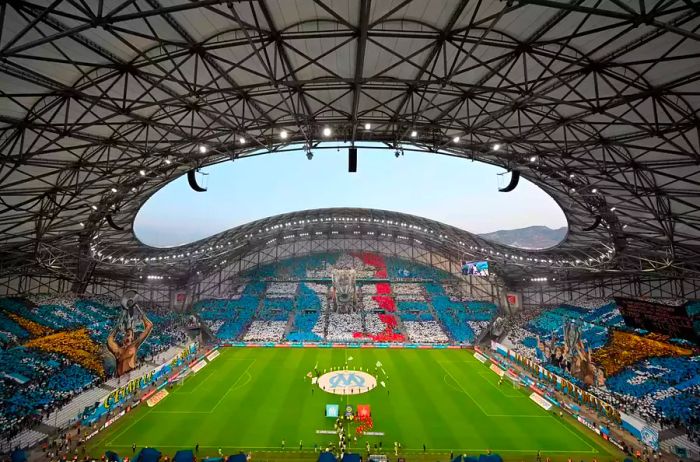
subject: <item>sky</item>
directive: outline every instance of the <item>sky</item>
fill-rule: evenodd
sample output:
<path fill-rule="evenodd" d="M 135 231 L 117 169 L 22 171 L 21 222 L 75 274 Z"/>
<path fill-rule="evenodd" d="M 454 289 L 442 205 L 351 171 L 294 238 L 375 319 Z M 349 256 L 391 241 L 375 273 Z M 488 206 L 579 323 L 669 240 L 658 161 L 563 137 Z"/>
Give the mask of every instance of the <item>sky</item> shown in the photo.
<path fill-rule="evenodd" d="M 509 182 L 510 174 L 497 177 L 504 169 L 486 164 L 434 153 L 407 152 L 397 159 L 392 150 L 361 147 L 358 151 L 358 173 L 347 173 L 347 148 L 315 150 L 313 159 L 309 161 L 303 151 L 267 154 L 214 165 L 203 170 L 208 175 L 198 175 L 199 184 L 208 188 L 208 192 L 198 193 L 190 189 L 185 175 L 169 183 L 147 200 L 136 216 L 134 227 L 136 236 L 146 244 L 157 247 L 171 247 L 195 241 L 251 221 L 279 214 L 301 210 L 332 207 L 353 207 L 381 209 L 412 214 L 435 220 L 475 233 L 481 233 L 539 225 L 555 228 L 566 226 L 565 216 L 554 200 L 537 186 L 522 178 L 517 188 L 511 193 L 501 193 L 496 190 Z"/>

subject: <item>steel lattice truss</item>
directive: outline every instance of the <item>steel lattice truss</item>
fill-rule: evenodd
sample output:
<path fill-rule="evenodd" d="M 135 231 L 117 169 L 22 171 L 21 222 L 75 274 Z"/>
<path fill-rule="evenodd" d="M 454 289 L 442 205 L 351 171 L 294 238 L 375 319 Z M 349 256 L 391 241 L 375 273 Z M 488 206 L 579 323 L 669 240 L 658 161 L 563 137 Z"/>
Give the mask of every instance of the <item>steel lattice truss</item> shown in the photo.
<path fill-rule="evenodd" d="M 138 243 L 129 228 L 138 209 L 152 191 L 192 168 L 293 145 L 318 146 L 325 126 L 333 129 L 332 142 L 383 142 L 388 148 L 407 147 L 477 159 L 517 170 L 552 194 L 568 214 L 570 234 L 560 248 L 542 255 L 573 259 L 614 248 L 608 269 L 632 271 L 669 268 L 675 271 L 697 271 L 700 258 L 700 6 L 691 0 L 505 0 L 266 0 L 238 2 L 214 0 L 57 0 L 52 2 L 0 1 L 0 259 L 6 272 L 29 266 L 63 274 L 81 274 L 99 264 L 94 243 L 99 235 L 101 253 L 121 252 L 138 262 L 154 251 Z M 284 141 L 278 136 L 283 128 L 290 136 Z"/>

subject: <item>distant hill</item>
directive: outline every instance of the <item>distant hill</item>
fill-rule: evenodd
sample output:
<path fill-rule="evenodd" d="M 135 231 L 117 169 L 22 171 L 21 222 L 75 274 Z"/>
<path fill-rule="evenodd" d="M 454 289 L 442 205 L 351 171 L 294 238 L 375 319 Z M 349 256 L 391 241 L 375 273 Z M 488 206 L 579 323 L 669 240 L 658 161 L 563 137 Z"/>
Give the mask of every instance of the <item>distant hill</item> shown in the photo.
<path fill-rule="evenodd" d="M 501 244 L 528 249 L 540 249 L 552 247 L 560 242 L 566 236 L 567 228 L 563 227 L 556 229 L 551 229 L 545 226 L 529 226 L 531 227 L 509 230 L 501 230 L 489 233 L 478 235 L 483 238 Z"/>

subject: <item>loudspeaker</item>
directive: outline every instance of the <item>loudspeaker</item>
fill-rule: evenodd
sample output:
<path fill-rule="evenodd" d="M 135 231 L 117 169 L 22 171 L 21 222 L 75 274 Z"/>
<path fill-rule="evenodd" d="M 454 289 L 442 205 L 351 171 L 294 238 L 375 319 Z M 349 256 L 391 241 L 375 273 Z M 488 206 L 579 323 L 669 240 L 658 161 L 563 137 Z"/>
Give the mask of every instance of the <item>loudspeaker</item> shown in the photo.
<path fill-rule="evenodd" d="M 352 173 L 357 172 L 357 148 L 353 147 L 352 146 L 349 150 L 348 155 L 349 153 L 348 162 L 348 171 Z"/>

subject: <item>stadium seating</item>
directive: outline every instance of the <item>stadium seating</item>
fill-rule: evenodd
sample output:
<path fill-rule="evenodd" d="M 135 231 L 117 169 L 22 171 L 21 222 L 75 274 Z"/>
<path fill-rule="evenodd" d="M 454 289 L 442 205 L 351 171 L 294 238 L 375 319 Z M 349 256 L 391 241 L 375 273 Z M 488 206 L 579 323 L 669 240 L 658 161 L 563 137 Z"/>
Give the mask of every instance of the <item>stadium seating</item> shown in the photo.
<path fill-rule="evenodd" d="M 445 328 L 446 332 L 456 341 L 472 344 L 476 341 L 481 332 L 496 315 L 497 311 L 496 305 L 490 302 L 477 301 L 459 302 L 453 301 L 436 287 L 433 285 L 427 289 L 432 295 L 431 302 L 439 320 Z"/>
<path fill-rule="evenodd" d="M 234 290 L 230 301 L 250 306 L 239 323 L 235 315 L 222 313 L 228 308 L 222 307 L 205 310 L 202 317 L 213 332 L 221 339 L 277 338 L 281 325 L 256 322 L 287 322 L 285 339 L 291 341 L 402 341 L 406 339 L 403 323 L 410 321 L 413 338 L 425 340 L 434 338 L 444 341 L 444 337 L 464 343 L 473 343 L 496 314 L 496 306 L 492 303 L 469 299 L 451 300 L 440 282 L 448 280 L 454 287 L 456 279 L 447 272 L 418 263 L 368 252 L 353 253 L 324 253 L 267 264 L 241 274 L 241 278 L 247 282 Z M 359 286 L 360 314 L 338 316 L 327 309 L 326 295 L 329 285 L 303 281 L 318 278 L 330 279 L 332 268 L 354 268 L 358 278 L 365 280 Z M 392 282 L 367 281 L 373 278 L 388 279 Z M 254 327 L 255 333 L 247 337 L 245 330 Z M 267 335 L 258 330 L 275 326 Z M 201 309 L 201 303 L 195 307 Z"/>
<path fill-rule="evenodd" d="M 205 323 L 216 337 L 221 340 L 235 340 L 241 335 L 245 328 L 251 321 L 258 307 L 259 299 L 257 296 L 249 295 L 244 295 L 236 300 L 214 299 L 207 299 L 197 302 L 194 306 L 194 310 L 198 311 L 200 317 Z"/>
<path fill-rule="evenodd" d="M 591 392 L 628 413 L 637 415 L 646 421 L 666 425 L 677 425 L 686 428 L 690 434 L 699 435 L 700 422 L 700 355 L 650 357 L 630 365 L 605 378 L 605 386 L 593 387 Z M 586 347 L 596 352 L 608 344 L 612 329 L 630 330 L 624 324 L 619 309 L 613 301 L 597 299 L 593 300 L 581 300 L 529 313 L 522 313 L 516 317 L 503 344 L 521 354 L 536 359 L 537 336 L 547 341 L 554 332 L 560 340 L 563 336 L 563 326 L 568 318 L 582 321 L 581 337 Z M 581 384 L 579 380 L 553 364 L 545 364 L 547 369 L 576 383 Z M 646 353 L 654 356 L 653 350 Z M 624 348 L 623 344 L 616 348 Z"/>
<path fill-rule="evenodd" d="M 112 371 L 103 369 L 102 359 L 97 356 L 118 315 L 119 300 L 101 296 L 89 297 L 78 297 L 69 294 L 48 296 L 34 295 L 28 297 L 0 298 L 0 361 L 2 365 L 0 387 L 0 431 L 4 436 L 26 435 L 19 440 L 26 441 L 34 434 L 28 429 L 47 415 L 76 396 L 102 382 Z M 186 339 L 186 334 L 180 329 L 181 319 L 170 311 L 148 306 L 145 312 L 154 324 L 153 332 L 138 351 L 139 359 L 149 358 Z M 62 341 L 69 342 L 70 347 L 62 347 Z"/>
<path fill-rule="evenodd" d="M 29 333 L 13 320 L 6 315 L 0 312 L 0 348 L 4 348 L 12 344 L 16 344 L 29 338 Z"/>
<path fill-rule="evenodd" d="M 353 333 L 362 332 L 362 319 L 358 314 L 354 313 L 350 314 L 334 313 L 328 313 L 328 325 L 327 329 L 326 340 L 338 342 L 345 341 L 351 341 L 357 338 Z"/>
<path fill-rule="evenodd" d="M 440 282 L 448 280 L 454 285 L 455 277 L 444 271 L 422 264 L 395 257 L 387 257 L 369 252 L 353 253 L 323 253 L 294 258 L 264 265 L 240 274 L 245 283 L 235 287 L 228 299 L 199 301 L 195 306 L 207 326 L 222 340 L 261 338 L 277 338 L 281 324 L 266 324 L 257 322 L 285 322 L 285 339 L 289 341 L 402 341 L 406 339 L 402 322 L 423 323 L 410 325 L 415 338 L 447 338 L 461 343 L 473 343 L 497 312 L 495 304 L 473 300 L 450 300 Z M 354 268 L 359 279 L 365 280 L 359 286 L 360 314 L 338 316 L 328 310 L 326 298 L 328 283 L 308 282 L 308 279 L 330 279 L 333 268 Z M 372 278 L 388 279 L 392 282 L 367 281 Z M 258 330 L 275 327 L 268 335 Z M 255 334 L 245 335 L 254 326 Z M 435 332 L 436 321 L 441 329 Z"/>
<path fill-rule="evenodd" d="M 405 321 L 403 326 L 409 341 L 419 343 L 445 343 L 449 341 L 448 337 L 437 322 L 433 321 L 425 321 L 421 322 L 411 321 Z"/>
<path fill-rule="evenodd" d="M 96 374 L 72 363 L 60 355 L 21 347 L 0 351 L 0 364 L 3 364 L 3 379 L 0 383 L 0 400 L 4 404 L 0 410 L 0 429 L 3 435 L 13 435 L 26 428 L 52 409 L 64 403 L 73 396 L 97 383 L 100 379 Z"/>
<path fill-rule="evenodd" d="M 320 341 L 321 337 L 317 334 L 313 332 L 314 327 L 320 322 L 321 312 L 327 303 L 323 294 L 327 291 L 327 286 L 318 284 L 308 283 L 300 283 L 294 304 L 295 306 L 294 321 L 289 333 L 287 335 L 287 340 L 295 342 L 309 342 Z"/>
<path fill-rule="evenodd" d="M 384 257 L 387 276 L 393 279 L 407 278 L 424 279 L 436 281 L 440 281 L 453 278 L 454 276 L 447 272 L 431 266 L 395 257 Z"/>
<path fill-rule="evenodd" d="M 264 320 L 257 320 L 252 322 L 246 331 L 242 339 L 244 341 L 280 342 L 281 341 L 285 333 L 287 323 L 286 321 Z"/>

